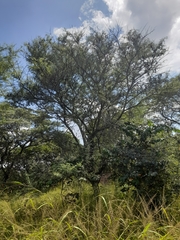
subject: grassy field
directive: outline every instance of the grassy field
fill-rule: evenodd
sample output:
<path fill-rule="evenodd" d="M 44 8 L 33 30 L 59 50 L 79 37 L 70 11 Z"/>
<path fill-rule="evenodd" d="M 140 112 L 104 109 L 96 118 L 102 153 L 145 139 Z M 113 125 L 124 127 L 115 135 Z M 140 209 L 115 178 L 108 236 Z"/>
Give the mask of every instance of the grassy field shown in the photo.
<path fill-rule="evenodd" d="M 140 198 L 136 201 L 132 196 L 132 192 L 123 193 L 112 185 L 101 186 L 101 193 L 98 200 L 93 198 L 91 187 L 85 183 L 80 186 L 67 187 L 66 191 L 61 192 L 60 187 L 52 190 L 44 194 L 37 191 L 31 191 L 22 196 L 17 194 L 11 198 L 4 194 L 0 203 L 0 240 L 9 239 L 14 240 L 18 239 L 35 240 L 64 240 L 68 239 L 73 240 L 122 240 L 127 239 L 132 240 L 147 239 L 172 240 L 180 239 L 180 198 L 173 201 L 167 206 L 162 205 L 158 207 L 152 207 L 152 201 L 147 202 Z"/>

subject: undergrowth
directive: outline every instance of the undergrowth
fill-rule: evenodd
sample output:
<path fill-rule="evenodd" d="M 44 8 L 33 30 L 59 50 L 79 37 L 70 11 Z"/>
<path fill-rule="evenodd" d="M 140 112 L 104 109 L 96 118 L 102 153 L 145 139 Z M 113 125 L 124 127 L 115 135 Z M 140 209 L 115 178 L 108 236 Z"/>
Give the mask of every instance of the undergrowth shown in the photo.
<path fill-rule="evenodd" d="M 59 187 L 46 193 L 36 192 L 32 191 L 22 196 L 13 196 L 0 201 L 0 240 L 10 239 L 15 240 L 19 239 L 26 240 L 90 240 L 134 240 L 149 239 L 169 240 L 180 239 L 180 199 L 173 200 L 168 206 L 162 205 L 152 207 L 153 199 L 145 200 L 142 198 L 135 199 L 131 191 L 123 193 L 112 185 L 101 186 L 101 193 L 98 199 L 93 198 L 90 186 L 85 182 L 82 187 L 74 186 L 62 192 Z"/>

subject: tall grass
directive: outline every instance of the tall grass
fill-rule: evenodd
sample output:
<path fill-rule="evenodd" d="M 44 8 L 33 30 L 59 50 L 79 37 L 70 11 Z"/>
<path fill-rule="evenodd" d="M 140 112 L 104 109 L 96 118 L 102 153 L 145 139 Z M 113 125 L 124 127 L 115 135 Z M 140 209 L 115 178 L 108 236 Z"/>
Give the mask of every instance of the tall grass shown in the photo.
<path fill-rule="evenodd" d="M 71 188 L 73 192 L 78 191 L 80 195 L 78 199 L 73 198 L 74 195 L 69 190 L 62 195 L 60 189 L 55 189 L 45 194 L 41 194 L 37 195 L 32 192 L 20 197 L 16 197 L 0 201 L 0 240 L 6 239 L 47 240 L 64 240 L 68 239 L 77 240 L 121 240 L 128 239 L 130 240 L 149 239 L 169 240 L 180 239 L 180 199 L 177 199 L 168 206 L 160 206 L 151 208 L 152 202 L 152 198 L 148 202 L 141 198 L 137 200 L 133 198 L 131 192 L 124 194 L 112 185 L 101 186 L 101 193 L 98 200 L 93 199 L 91 189 L 88 184 L 83 184 L 80 190 L 78 186 Z"/>

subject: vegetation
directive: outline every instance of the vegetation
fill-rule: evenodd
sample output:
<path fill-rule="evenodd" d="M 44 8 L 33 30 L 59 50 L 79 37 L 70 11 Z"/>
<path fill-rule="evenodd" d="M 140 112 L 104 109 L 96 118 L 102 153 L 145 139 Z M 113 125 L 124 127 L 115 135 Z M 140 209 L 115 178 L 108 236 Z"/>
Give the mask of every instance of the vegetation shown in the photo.
<path fill-rule="evenodd" d="M 104 152 L 104 157 L 109 159 L 111 168 L 112 176 L 119 181 L 121 186 L 125 185 L 129 187 L 134 186 L 140 196 L 143 196 L 144 198 L 148 197 L 148 199 L 153 198 L 160 201 L 163 188 L 166 188 L 166 194 L 169 186 L 168 181 L 170 178 L 167 168 L 168 161 L 167 160 L 167 154 L 165 150 L 164 139 L 165 131 L 169 130 L 163 128 L 166 127 L 162 125 L 156 126 L 155 125 L 143 126 L 139 125 L 138 127 L 130 123 L 126 123 L 122 129 L 123 137 L 117 141 L 117 144 L 110 150 Z M 172 190 L 172 183 L 171 185 L 171 192 Z"/>
<path fill-rule="evenodd" d="M 164 38 L 158 42 L 151 41 L 148 34 L 131 29 L 126 35 L 117 27 L 106 32 L 97 32 L 92 29 L 88 36 L 83 32 L 72 33 L 65 30 L 63 34 L 56 38 L 48 35 L 43 38 L 39 37 L 24 45 L 18 52 L 11 46 L 0 46 L 0 92 L 1 96 L 0 111 L 0 192 L 1 196 L 0 209 L 0 239 L 7 239 L 178 239 L 179 233 L 179 194 L 180 190 L 179 121 L 179 76 L 170 77 L 167 73 L 161 73 L 162 60 L 167 53 Z M 18 65 L 19 52 L 27 64 L 26 69 Z"/>
<path fill-rule="evenodd" d="M 149 239 L 158 240 L 163 239 L 167 240 L 172 239 L 179 239 L 180 230 L 179 225 L 180 219 L 178 210 L 179 210 L 180 199 L 176 199 L 168 206 L 162 205 L 153 209 L 148 208 L 152 201 L 146 202 L 142 197 L 138 202 L 133 198 L 131 192 L 123 193 L 119 189 L 115 189 L 113 185 L 106 185 L 101 187 L 101 193 L 98 202 L 94 203 L 92 199 L 92 194 L 91 190 L 87 184 L 83 184 L 81 190 L 81 195 L 80 199 L 68 198 L 68 192 L 64 192 L 61 196 L 59 188 L 52 190 L 45 194 L 32 192 L 24 196 L 14 198 L 10 200 L 1 200 L 0 205 L 0 237 L 2 240 L 7 239 L 31 239 L 35 240 L 42 239 L 55 239 L 59 240 L 70 239 L 95 239 L 115 240 L 132 239 Z M 74 192 L 80 189 L 72 185 Z"/>
<path fill-rule="evenodd" d="M 66 31 L 55 40 L 50 35 L 43 38 L 38 38 L 31 42 L 26 44 L 24 52 L 30 73 L 27 78 L 17 78 L 17 82 L 12 93 L 8 93 L 8 97 L 15 106 L 28 107 L 36 107 L 48 114 L 48 117 L 57 119 L 72 135 L 80 152 L 80 161 L 82 164 L 84 177 L 91 183 L 94 190 L 95 195 L 99 194 L 98 184 L 101 176 L 105 170 L 107 163 L 101 162 L 98 156 L 104 146 L 104 141 L 106 137 L 110 138 L 105 132 L 117 132 L 129 111 L 133 111 L 136 107 L 149 103 L 154 93 L 161 87 L 165 80 L 161 75 L 156 73 L 160 69 L 161 61 L 166 52 L 164 41 L 162 40 L 157 43 L 152 42 L 148 37 L 148 34 L 142 34 L 135 30 L 131 30 L 121 39 L 119 29 L 115 29 L 108 32 L 100 32 L 93 31 L 86 37 L 83 32 L 72 34 Z M 82 143 L 81 145 L 75 131 L 79 132 Z M 111 135 L 111 140 L 114 144 L 114 140 Z"/>

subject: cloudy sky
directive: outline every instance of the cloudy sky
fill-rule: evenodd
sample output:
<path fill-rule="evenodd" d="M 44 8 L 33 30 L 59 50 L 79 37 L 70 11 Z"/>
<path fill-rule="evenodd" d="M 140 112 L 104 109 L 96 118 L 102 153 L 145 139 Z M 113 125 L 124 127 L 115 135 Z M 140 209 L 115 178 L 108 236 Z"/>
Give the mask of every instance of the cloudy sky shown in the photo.
<path fill-rule="evenodd" d="M 18 47 L 25 42 L 33 40 L 37 36 L 43 36 L 48 33 L 58 35 L 64 27 L 73 30 L 81 28 L 96 27 L 99 29 L 107 29 L 107 27 L 113 27 L 119 24 L 126 31 L 132 28 L 142 29 L 145 28 L 150 30 L 154 30 L 151 36 L 154 40 L 167 37 L 167 45 L 169 49 L 169 55 L 166 64 L 166 69 L 178 73 L 180 72 L 180 0 L 97 0 L 0 0 L 0 44 L 6 43 L 11 44 L 16 44 Z"/>

